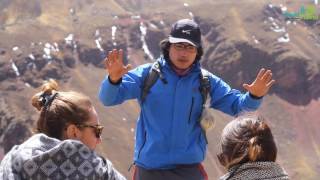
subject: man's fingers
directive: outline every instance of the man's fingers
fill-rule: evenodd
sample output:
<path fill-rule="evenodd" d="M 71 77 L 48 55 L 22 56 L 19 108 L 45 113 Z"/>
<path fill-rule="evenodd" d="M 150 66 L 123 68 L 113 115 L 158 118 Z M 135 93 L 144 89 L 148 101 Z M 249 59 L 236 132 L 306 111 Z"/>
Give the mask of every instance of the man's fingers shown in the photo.
<path fill-rule="evenodd" d="M 128 72 L 131 68 L 131 65 L 129 64 L 125 66 L 123 64 L 123 51 L 122 49 L 118 50 L 116 49 L 112 49 L 114 50 L 109 51 L 108 56 L 105 60 L 105 64 L 106 68 L 109 72 L 116 73 L 124 74 Z"/>
<path fill-rule="evenodd" d="M 112 52 L 114 60 L 114 63 L 118 65 L 123 66 L 123 51 L 122 49 L 118 50 L 117 49 L 113 49 Z"/>
<path fill-rule="evenodd" d="M 265 71 L 265 72 L 260 79 L 264 81 L 266 81 L 266 79 L 270 76 L 271 72 L 271 70 L 269 70 Z"/>
<path fill-rule="evenodd" d="M 269 83 L 272 78 L 272 73 L 270 73 L 266 76 L 265 81 L 265 83 Z"/>
<path fill-rule="evenodd" d="M 248 84 L 243 84 L 243 88 L 247 90 L 248 92 L 250 88 L 250 86 Z"/>
<path fill-rule="evenodd" d="M 120 61 L 123 65 L 123 51 L 121 48 L 118 53 L 118 57 L 119 63 Z"/>
<path fill-rule="evenodd" d="M 125 67 L 126 70 L 129 71 L 132 69 L 132 65 L 131 64 L 127 64 Z"/>
<path fill-rule="evenodd" d="M 104 61 L 105 68 L 108 69 L 109 65 L 108 64 L 108 58 L 105 58 Z"/>
<path fill-rule="evenodd" d="M 111 51 L 109 51 L 107 56 L 104 61 L 105 67 L 105 68 L 109 69 L 109 68 L 111 64 Z"/>
<path fill-rule="evenodd" d="M 263 68 L 261 68 L 258 74 L 256 79 L 261 79 L 265 72 L 265 69 Z"/>
<path fill-rule="evenodd" d="M 113 62 L 111 63 L 117 63 L 117 50 L 115 49 L 112 50 L 112 54 Z"/>
<path fill-rule="evenodd" d="M 118 64 L 120 62 L 119 59 L 119 51 L 116 49 L 114 49 L 115 56 L 115 60 Z"/>
<path fill-rule="evenodd" d="M 113 51 L 109 51 L 108 54 L 107 58 L 107 62 L 109 66 L 113 63 L 112 52 Z"/>
<path fill-rule="evenodd" d="M 272 80 L 266 85 L 268 89 L 269 88 L 275 83 L 275 80 Z"/>
<path fill-rule="evenodd" d="M 122 75 L 123 74 L 129 73 L 127 72 L 130 71 L 132 68 L 131 64 L 129 64 L 125 66 L 124 65 L 121 71 Z"/>

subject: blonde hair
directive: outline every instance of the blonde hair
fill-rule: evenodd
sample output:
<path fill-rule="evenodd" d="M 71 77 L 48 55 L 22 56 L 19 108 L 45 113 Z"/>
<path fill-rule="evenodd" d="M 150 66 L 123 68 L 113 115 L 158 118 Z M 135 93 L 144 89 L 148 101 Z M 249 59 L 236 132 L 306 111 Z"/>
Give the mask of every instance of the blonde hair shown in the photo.
<path fill-rule="evenodd" d="M 50 79 L 41 86 L 41 90 L 32 97 L 31 102 L 34 107 L 41 113 L 37 122 L 37 131 L 45 134 L 52 137 L 62 140 L 64 130 L 68 124 L 81 124 L 89 119 L 89 109 L 91 108 L 92 104 L 88 97 L 80 93 L 72 91 L 59 91 L 58 83 L 54 80 Z"/>

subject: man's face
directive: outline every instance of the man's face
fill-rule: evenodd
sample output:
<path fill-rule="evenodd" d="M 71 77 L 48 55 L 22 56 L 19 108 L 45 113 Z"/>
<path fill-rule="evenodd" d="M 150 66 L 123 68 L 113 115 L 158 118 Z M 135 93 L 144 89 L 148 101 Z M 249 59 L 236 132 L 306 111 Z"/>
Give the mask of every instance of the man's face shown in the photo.
<path fill-rule="evenodd" d="M 186 69 L 192 65 L 195 60 L 195 58 L 197 54 L 197 48 L 194 46 L 188 43 L 174 43 L 170 45 L 169 52 L 169 56 L 172 62 L 176 68 L 181 69 Z"/>

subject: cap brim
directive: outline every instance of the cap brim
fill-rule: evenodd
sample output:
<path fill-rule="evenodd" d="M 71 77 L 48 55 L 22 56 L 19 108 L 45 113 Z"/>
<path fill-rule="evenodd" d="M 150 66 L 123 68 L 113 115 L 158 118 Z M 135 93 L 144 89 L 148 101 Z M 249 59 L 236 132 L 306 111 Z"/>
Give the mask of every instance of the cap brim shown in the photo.
<path fill-rule="evenodd" d="M 169 42 L 172 43 L 188 43 L 196 47 L 198 46 L 189 40 L 181 38 L 177 38 L 169 36 Z"/>

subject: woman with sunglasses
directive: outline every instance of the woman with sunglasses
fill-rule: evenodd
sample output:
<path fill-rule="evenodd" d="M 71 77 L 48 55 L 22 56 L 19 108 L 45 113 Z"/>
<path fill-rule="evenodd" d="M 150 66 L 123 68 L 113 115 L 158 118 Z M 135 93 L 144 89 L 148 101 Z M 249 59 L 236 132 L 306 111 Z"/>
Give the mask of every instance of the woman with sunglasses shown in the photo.
<path fill-rule="evenodd" d="M 89 98 L 82 94 L 71 91 L 58 91 L 58 85 L 56 81 L 50 80 L 42 86 L 42 91 L 32 96 L 32 105 L 41 113 L 37 122 L 37 133 L 22 144 L 13 147 L 5 156 L 0 165 L 0 179 L 71 179 L 96 179 L 123 180 L 125 179 L 113 166 L 111 162 L 97 155 L 94 150 L 101 141 L 101 135 L 103 128 L 100 124 L 97 114 Z"/>
<path fill-rule="evenodd" d="M 220 162 L 226 169 L 228 171 L 224 176 L 220 177 L 220 180 L 237 180 L 241 179 L 250 180 L 255 180 L 259 179 L 268 180 L 288 180 L 289 178 L 287 174 L 280 165 L 276 163 L 277 149 L 272 133 L 269 127 L 262 118 L 252 114 L 248 114 L 239 117 L 227 124 L 222 133 L 221 142 L 221 148 L 222 152 L 217 156 Z"/>

